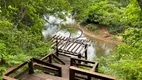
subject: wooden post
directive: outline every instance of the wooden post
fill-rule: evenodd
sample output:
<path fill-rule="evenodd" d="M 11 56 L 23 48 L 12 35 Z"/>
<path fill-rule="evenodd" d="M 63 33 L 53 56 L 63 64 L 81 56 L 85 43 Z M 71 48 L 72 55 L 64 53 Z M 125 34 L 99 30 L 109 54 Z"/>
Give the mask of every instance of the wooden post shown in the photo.
<path fill-rule="evenodd" d="M 87 44 L 85 44 L 85 58 L 87 61 Z"/>
<path fill-rule="evenodd" d="M 29 74 L 33 74 L 34 72 L 33 60 L 32 58 L 28 64 L 29 70 Z"/>
<path fill-rule="evenodd" d="M 91 80 L 91 77 L 89 76 L 87 76 L 87 80 Z"/>
<path fill-rule="evenodd" d="M 59 71 L 59 77 L 62 77 L 62 68 L 60 68 Z"/>
<path fill-rule="evenodd" d="M 78 56 L 79 59 L 81 59 L 81 53 L 79 53 Z"/>
<path fill-rule="evenodd" d="M 58 38 L 56 38 L 56 52 L 57 58 L 59 54 L 58 51 Z"/>
<path fill-rule="evenodd" d="M 52 56 L 50 54 L 49 59 L 49 63 L 52 63 Z"/>
<path fill-rule="evenodd" d="M 81 59 L 81 53 L 79 53 L 78 56 L 79 59 Z M 81 64 L 81 61 L 78 61 L 79 64 Z"/>
<path fill-rule="evenodd" d="M 75 80 L 75 74 L 73 70 L 71 69 L 70 68 L 69 80 Z"/>
<path fill-rule="evenodd" d="M 73 60 L 74 59 L 70 58 L 70 66 L 73 66 Z"/>

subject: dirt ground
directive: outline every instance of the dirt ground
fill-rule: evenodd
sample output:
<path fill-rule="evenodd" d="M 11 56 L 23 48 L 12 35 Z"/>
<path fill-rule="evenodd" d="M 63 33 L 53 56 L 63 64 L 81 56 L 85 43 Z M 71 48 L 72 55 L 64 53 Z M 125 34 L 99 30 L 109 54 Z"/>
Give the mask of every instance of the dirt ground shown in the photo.
<path fill-rule="evenodd" d="M 84 35 L 91 38 L 91 39 L 95 39 L 93 40 L 97 39 L 110 43 L 116 44 L 116 45 L 121 43 L 123 39 L 115 35 L 110 34 L 107 29 L 108 28 L 103 27 L 99 29 L 99 33 L 97 34 L 96 34 L 92 31 L 91 31 L 84 27 L 82 27 L 79 25 L 78 24 L 78 28 L 80 28 L 83 32 Z"/>

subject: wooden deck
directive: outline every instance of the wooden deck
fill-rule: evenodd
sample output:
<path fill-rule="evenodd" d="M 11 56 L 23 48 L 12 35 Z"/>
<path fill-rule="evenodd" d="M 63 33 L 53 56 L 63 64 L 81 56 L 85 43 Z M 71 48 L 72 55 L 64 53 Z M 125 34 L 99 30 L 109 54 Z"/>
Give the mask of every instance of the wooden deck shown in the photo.
<path fill-rule="evenodd" d="M 53 64 L 56 65 L 62 68 L 62 77 L 54 76 L 47 74 L 43 73 L 39 73 L 29 74 L 27 73 L 20 78 L 19 80 L 69 80 L 69 72 L 70 62 L 70 58 L 66 56 L 60 55 L 59 54 L 59 58 L 63 60 L 61 61 L 64 61 L 66 65 L 59 64 L 53 61 L 52 65 Z"/>
<path fill-rule="evenodd" d="M 98 73 L 97 74 L 98 62 L 92 61 L 88 61 L 87 58 L 87 47 L 89 44 L 87 43 L 91 41 L 79 40 L 74 40 L 63 37 L 60 37 L 55 35 L 50 41 L 53 41 L 52 46 L 55 50 L 54 52 L 46 55 L 42 58 L 40 59 L 32 58 L 28 61 L 25 62 L 18 66 L 13 69 L 8 70 L 5 74 L 4 72 L 3 80 L 41 80 L 95 80 L 96 78 L 106 80 L 115 80 L 115 78 L 110 76 Z M 88 69 L 90 70 L 85 70 L 82 68 L 80 67 L 83 67 Z M 35 71 L 35 70 L 39 70 L 40 71 Z M 22 70 L 19 70 L 20 69 Z M 19 72 L 16 72 L 17 71 Z"/>
<path fill-rule="evenodd" d="M 66 37 L 56 35 L 54 36 L 50 39 L 47 41 L 52 42 L 51 47 L 54 49 L 58 50 L 58 52 L 63 53 L 61 54 L 72 56 L 70 55 L 76 56 L 80 55 L 81 57 L 87 59 L 87 47 L 90 45 L 91 41 L 92 40 L 88 40 L 80 39 L 78 40 Z"/>
<path fill-rule="evenodd" d="M 21 80 L 70 80 L 67 78 L 59 77 L 45 74 L 43 73 L 35 73 L 33 74 L 28 75 L 30 74 L 28 74 L 23 77 L 24 78 L 18 79 Z"/>

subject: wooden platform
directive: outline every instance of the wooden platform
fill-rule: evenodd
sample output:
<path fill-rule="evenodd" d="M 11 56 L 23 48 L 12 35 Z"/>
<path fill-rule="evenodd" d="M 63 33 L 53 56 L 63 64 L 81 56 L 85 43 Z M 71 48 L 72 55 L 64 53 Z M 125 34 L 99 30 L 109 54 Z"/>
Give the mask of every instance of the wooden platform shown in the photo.
<path fill-rule="evenodd" d="M 54 50 L 55 49 L 53 52 L 46 55 L 40 59 L 32 58 L 30 60 L 23 63 L 19 65 L 13 69 L 8 70 L 4 75 L 3 78 L 3 80 L 41 80 L 95 80 L 97 77 L 97 79 L 110 80 L 115 80 L 115 78 L 113 77 L 98 73 L 97 74 L 98 68 L 98 62 L 94 61 L 88 61 L 87 58 L 87 46 L 88 46 L 90 41 L 82 40 L 76 40 L 60 36 L 56 36 L 52 37 L 50 41 L 52 42 L 52 46 Z M 37 70 L 39 71 L 34 71 Z M 22 70 L 19 70 L 20 69 Z M 85 69 L 87 70 L 84 70 Z"/>
<path fill-rule="evenodd" d="M 62 68 L 62 77 L 54 76 L 48 74 L 42 73 L 26 74 L 19 79 L 22 80 L 69 80 L 69 72 L 70 62 L 70 58 L 62 55 L 57 56 L 64 61 L 66 65 L 59 64 L 54 62 L 52 64 L 56 65 Z"/>
<path fill-rule="evenodd" d="M 64 54 L 68 54 L 70 56 L 71 55 L 78 56 L 80 53 L 81 57 L 88 59 L 87 58 L 85 50 L 86 51 L 87 51 L 87 47 L 90 45 L 91 41 L 91 40 L 78 39 L 74 39 L 66 37 L 56 35 L 54 36 L 50 39 L 47 41 L 52 42 L 52 46 L 51 44 L 52 48 L 57 49 L 58 47 L 58 52 L 60 52 Z"/>
<path fill-rule="evenodd" d="M 70 80 L 67 78 L 59 77 L 45 74 L 43 73 L 35 73 L 33 74 L 28 75 L 30 74 L 28 74 L 23 77 L 24 78 L 18 79 L 21 80 Z"/>

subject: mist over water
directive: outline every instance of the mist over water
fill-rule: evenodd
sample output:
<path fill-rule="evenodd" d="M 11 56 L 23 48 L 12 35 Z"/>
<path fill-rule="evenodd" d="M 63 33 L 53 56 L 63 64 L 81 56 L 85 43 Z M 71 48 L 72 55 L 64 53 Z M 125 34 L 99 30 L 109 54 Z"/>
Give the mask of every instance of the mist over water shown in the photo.
<path fill-rule="evenodd" d="M 63 21 L 65 20 L 59 18 L 59 17 L 51 15 L 48 15 L 44 16 L 44 19 L 47 21 L 49 21 L 45 23 L 45 28 L 43 31 L 42 29 L 42 33 L 45 39 L 49 38 L 47 37 L 52 37 L 54 35 L 60 35 L 65 37 L 69 37 L 70 36 L 70 32 L 66 31 L 68 30 L 62 29 L 64 30 L 59 30 L 60 25 L 63 24 L 75 24 L 75 20 L 71 17 L 73 16 L 68 15 L 70 16 L 66 16 L 66 21 Z M 102 41 L 96 40 L 94 40 L 96 41 L 92 40 L 91 45 L 87 48 L 88 52 L 87 50 L 88 54 L 88 60 L 95 60 L 93 59 L 98 58 L 102 56 L 107 56 L 114 47 L 115 47 L 114 44 L 110 44 Z M 71 34 L 71 38 L 75 38 L 81 35 L 81 31 L 77 31 L 77 32 L 73 34 L 72 32 Z M 84 40 L 88 39 L 88 38 L 83 35 L 79 38 L 77 39 L 86 39 Z"/>

